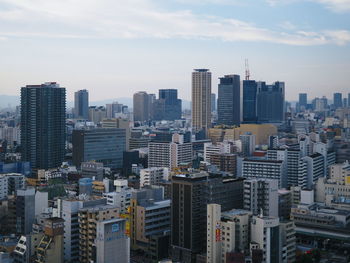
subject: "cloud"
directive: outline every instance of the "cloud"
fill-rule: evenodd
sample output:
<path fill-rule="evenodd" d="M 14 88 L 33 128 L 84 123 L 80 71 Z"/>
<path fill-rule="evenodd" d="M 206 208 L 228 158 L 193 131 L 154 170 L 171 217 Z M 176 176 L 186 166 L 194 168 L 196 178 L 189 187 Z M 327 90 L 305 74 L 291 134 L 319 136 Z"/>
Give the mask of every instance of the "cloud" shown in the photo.
<path fill-rule="evenodd" d="M 275 6 L 279 4 L 288 4 L 296 2 L 312 2 L 320 4 L 324 6 L 334 12 L 341 13 L 350 12 L 350 1 L 348 0 L 266 0 L 267 3 L 271 6 Z"/>
<path fill-rule="evenodd" d="M 215 39 L 232 42 L 236 41 L 265 42 L 304 46 L 329 44 L 344 45 L 350 42 L 349 31 L 342 30 L 313 32 L 298 31 L 289 24 L 288 33 L 283 31 L 275 31 L 260 27 L 248 22 L 235 19 L 228 19 L 215 16 L 194 14 L 191 10 L 170 11 L 162 9 L 153 1 L 149 0 L 62 0 L 58 1 L 50 0 L 33 0 L 29 2 L 24 0 L 0 0 L 0 9 L 2 4 L 7 7 L 5 11 L 0 12 L 0 37 L 37 37 L 68 38 L 143 39 L 147 38 L 166 39 Z M 223 0 L 209 0 L 213 1 L 225 1 Z"/>

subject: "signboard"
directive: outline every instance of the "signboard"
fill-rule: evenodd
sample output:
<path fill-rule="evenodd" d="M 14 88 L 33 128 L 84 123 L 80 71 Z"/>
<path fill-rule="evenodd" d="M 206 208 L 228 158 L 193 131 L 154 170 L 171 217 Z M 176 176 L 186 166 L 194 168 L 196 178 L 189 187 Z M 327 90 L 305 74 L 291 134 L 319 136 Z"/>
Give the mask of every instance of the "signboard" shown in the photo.
<path fill-rule="evenodd" d="M 221 240 L 221 230 L 220 223 L 217 222 L 216 225 L 215 235 L 216 237 L 216 242 L 220 242 Z"/>
<path fill-rule="evenodd" d="M 115 224 L 113 224 L 112 227 L 112 232 L 118 232 L 119 230 L 119 224 L 117 223 Z"/>

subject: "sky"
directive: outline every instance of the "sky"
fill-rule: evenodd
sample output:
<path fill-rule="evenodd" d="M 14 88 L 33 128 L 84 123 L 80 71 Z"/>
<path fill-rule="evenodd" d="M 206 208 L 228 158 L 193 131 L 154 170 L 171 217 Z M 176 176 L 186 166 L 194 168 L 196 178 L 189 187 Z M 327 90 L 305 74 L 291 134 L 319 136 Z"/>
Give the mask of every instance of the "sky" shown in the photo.
<path fill-rule="evenodd" d="M 350 0 L 54 0 L 0 0 L 0 94 L 19 95 L 20 87 L 30 84 L 38 84 L 49 81 L 54 81 L 67 88 L 67 99 L 72 101 L 75 90 L 88 89 L 91 101 L 122 97 L 131 97 L 136 91 L 145 91 L 155 93 L 162 88 L 178 88 L 180 98 L 190 100 L 191 88 L 191 71 L 196 68 L 209 68 L 212 73 L 212 91 L 217 92 L 218 77 L 228 74 L 239 74 L 243 80 L 245 72 L 245 59 L 248 59 L 251 79 L 273 82 L 278 80 L 286 82 L 286 100 L 297 100 L 298 93 L 307 92 L 310 98 L 325 95 L 331 99 L 334 92 L 350 93 Z"/>

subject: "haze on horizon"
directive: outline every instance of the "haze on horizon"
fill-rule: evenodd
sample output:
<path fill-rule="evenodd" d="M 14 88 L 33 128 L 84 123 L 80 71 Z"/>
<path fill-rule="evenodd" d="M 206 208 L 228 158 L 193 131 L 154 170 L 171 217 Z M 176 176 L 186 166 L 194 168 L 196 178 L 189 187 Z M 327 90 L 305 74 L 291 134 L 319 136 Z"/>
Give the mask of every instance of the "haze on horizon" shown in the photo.
<path fill-rule="evenodd" d="M 67 100 L 73 100 L 73 93 L 80 89 L 89 89 L 90 99 L 94 101 L 120 97 L 132 97 L 134 92 L 142 90 L 155 94 L 160 88 L 174 88 L 179 90 L 179 96 L 189 101 L 191 88 L 191 73 L 194 68 L 209 68 L 213 74 L 212 89 L 216 94 L 218 77 L 228 74 L 239 74 L 244 80 L 244 59 L 249 58 L 251 79 L 273 82 L 278 80 L 286 82 L 286 100 L 296 100 L 299 92 L 307 92 L 310 98 L 325 95 L 331 100 L 334 92 L 350 93 L 350 1 L 328 0 L 173 0 L 166 1 L 156 0 L 63 0 L 59 1 L 45 0 L 0 0 L 0 94 L 19 95 L 20 87 L 30 84 L 38 84 L 48 81 L 55 81 L 67 89 Z"/>

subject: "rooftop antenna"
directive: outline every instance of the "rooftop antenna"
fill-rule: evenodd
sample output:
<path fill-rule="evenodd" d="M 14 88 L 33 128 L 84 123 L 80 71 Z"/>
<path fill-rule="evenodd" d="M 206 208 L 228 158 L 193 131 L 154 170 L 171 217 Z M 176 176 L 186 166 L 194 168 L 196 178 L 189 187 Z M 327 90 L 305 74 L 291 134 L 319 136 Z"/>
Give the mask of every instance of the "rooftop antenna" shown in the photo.
<path fill-rule="evenodd" d="M 249 66 L 248 61 L 248 59 L 245 59 L 245 80 L 249 80 L 250 76 Z"/>

